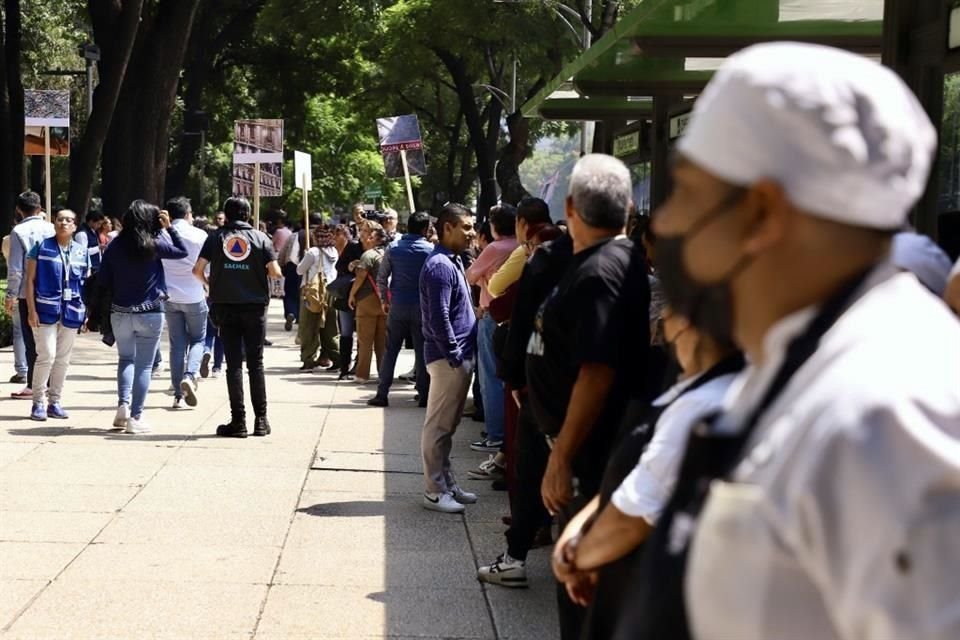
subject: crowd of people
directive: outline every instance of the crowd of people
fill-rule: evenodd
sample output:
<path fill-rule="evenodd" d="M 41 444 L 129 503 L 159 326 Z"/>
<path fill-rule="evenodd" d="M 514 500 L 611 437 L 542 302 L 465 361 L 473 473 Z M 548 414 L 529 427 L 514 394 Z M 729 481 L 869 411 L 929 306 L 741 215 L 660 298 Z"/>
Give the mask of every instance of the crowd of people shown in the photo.
<path fill-rule="evenodd" d="M 455 476 L 450 451 L 464 415 L 483 422 L 483 435 L 469 447 L 484 456 L 465 476 L 508 491 L 505 550 L 476 571 L 479 580 L 500 587 L 527 587 L 526 556 L 560 527 L 552 557 L 563 640 L 586 638 L 953 638 L 960 635 L 956 588 L 960 461 L 960 269 L 929 239 L 905 229 L 908 214 L 926 185 L 935 146 L 934 129 L 908 88 L 891 72 L 864 58 L 825 47 L 779 43 L 756 46 L 728 59 L 697 102 L 689 128 L 678 143 L 672 194 L 650 220 L 632 215 L 633 184 L 629 169 L 612 156 L 589 154 L 575 164 L 562 216 L 537 197 L 495 206 L 481 226 L 466 205 L 447 203 L 435 218 L 412 212 L 401 229 L 396 211 L 366 212 L 359 206 L 339 222 L 313 216 L 293 230 L 283 214 L 270 221 L 271 237 L 249 225 L 250 204 L 236 197 L 224 203 L 225 223 L 210 234 L 191 226 L 190 203 L 180 197 L 159 208 L 137 200 L 107 239 L 95 215 L 79 230 L 75 213 L 64 209 L 45 222 L 35 193 L 21 195 L 9 259 L 8 309 L 16 298 L 26 355 L 16 374 L 27 378 L 35 419 L 65 418 L 62 390 L 74 337 L 97 317 L 100 332 L 117 340 L 118 427 L 135 434 L 149 430 L 142 408 L 165 321 L 175 406 L 194 405 L 210 359 L 210 327 L 223 343 L 232 418 L 217 435 L 247 436 L 242 372 L 247 364 L 256 436 L 270 434 L 262 359 L 270 294 L 282 296 L 286 331 L 296 326 L 302 372 L 331 372 L 342 382 L 376 386 L 367 404 L 387 408 L 400 350 L 412 345 L 417 403 L 426 409 L 421 438 L 425 510 L 460 514 L 479 498 Z"/>

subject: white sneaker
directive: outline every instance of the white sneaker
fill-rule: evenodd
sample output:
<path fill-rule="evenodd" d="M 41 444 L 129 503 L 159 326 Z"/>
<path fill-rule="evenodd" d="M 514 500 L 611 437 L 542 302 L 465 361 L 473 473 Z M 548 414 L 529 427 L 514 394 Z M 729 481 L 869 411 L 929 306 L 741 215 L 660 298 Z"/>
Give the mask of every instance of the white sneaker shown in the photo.
<path fill-rule="evenodd" d="M 457 484 L 453 484 L 450 489 L 450 493 L 456 502 L 462 505 L 465 504 L 474 504 L 478 501 L 478 497 L 476 494 L 464 491 Z"/>
<path fill-rule="evenodd" d="M 505 553 L 497 557 L 492 564 L 480 567 L 477 572 L 477 578 L 482 582 L 513 588 L 526 588 L 528 584 L 525 568 L 525 562 L 511 558 Z"/>
<path fill-rule="evenodd" d="M 187 405 L 191 407 L 197 406 L 197 399 L 196 392 L 198 388 L 198 384 L 196 380 L 189 376 L 185 376 L 180 384 L 180 389 L 183 394 L 184 399 Z"/>
<path fill-rule="evenodd" d="M 172 407 L 174 409 L 182 409 L 186 406 L 185 405 L 183 398 L 175 398 Z"/>
<path fill-rule="evenodd" d="M 446 513 L 461 513 L 465 511 L 465 507 L 454 499 L 452 493 L 425 493 L 423 496 L 423 507 L 426 509 Z"/>
<path fill-rule="evenodd" d="M 122 404 L 118 406 L 113 425 L 114 429 L 124 429 L 127 427 L 127 423 L 130 417 L 130 407 L 126 404 Z"/>
<path fill-rule="evenodd" d="M 138 419 L 131 416 L 127 421 L 127 425 L 124 433 L 133 434 L 141 434 L 150 433 L 151 429 L 142 416 Z"/>

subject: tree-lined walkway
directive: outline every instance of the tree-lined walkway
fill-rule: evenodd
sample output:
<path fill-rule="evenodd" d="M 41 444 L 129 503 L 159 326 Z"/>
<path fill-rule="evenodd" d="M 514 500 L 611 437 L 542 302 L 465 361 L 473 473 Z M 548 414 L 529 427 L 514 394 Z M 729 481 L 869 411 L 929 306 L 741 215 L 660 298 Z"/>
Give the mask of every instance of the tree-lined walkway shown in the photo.
<path fill-rule="evenodd" d="M 0 400 L 0 638 L 170 638 L 555 638 L 555 613 L 546 550 L 534 551 L 529 562 L 532 590 L 512 591 L 482 587 L 474 577 L 477 562 L 489 560 L 501 551 L 506 498 L 478 482 L 481 501 L 459 517 L 427 512 L 420 507 L 419 442 L 423 412 L 411 401 L 412 387 L 401 386 L 387 411 L 364 405 L 373 388 L 335 383 L 333 376 L 297 374 L 292 334 L 283 334 L 276 306 L 270 329 L 276 345 L 266 351 L 273 434 L 267 438 L 221 439 L 211 435 L 228 414 L 224 381 L 205 380 L 197 409 L 172 412 L 167 380 L 154 380 L 145 414 L 155 430 L 147 436 L 130 436 L 109 431 L 115 399 L 115 353 L 90 335 L 78 340 L 65 395 L 70 421 L 39 423 L 28 421 L 29 402 Z M 478 458 L 465 446 L 480 426 L 466 421 L 456 449 L 461 476 Z M 12 371 L 12 353 L 0 351 L 0 372 Z"/>

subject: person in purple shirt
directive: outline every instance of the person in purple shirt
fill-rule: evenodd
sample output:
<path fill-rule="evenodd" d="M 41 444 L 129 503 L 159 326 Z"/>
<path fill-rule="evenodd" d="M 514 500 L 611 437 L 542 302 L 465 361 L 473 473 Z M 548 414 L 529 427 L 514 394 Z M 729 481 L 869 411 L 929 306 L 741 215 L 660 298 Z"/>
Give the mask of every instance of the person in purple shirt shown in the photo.
<path fill-rule="evenodd" d="M 168 213 L 142 200 L 135 200 L 124 215 L 121 232 L 104 253 L 97 284 L 112 291 L 111 308 L 111 321 L 119 356 L 117 378 L 119 402 L 113 426 L 133 434 L 148 433 L 151 429 L 141 417 L 151 378 L 151 370 L 159 347 L 164 315 L 164 302 L 167 296 L 162 259 L 178 260 L 188 256 L 188 251 L 176 228 L 172 227 Z M 163 229 L 169 234 L 169 242 L 159 234 Z"/>
<path fill-rule="evenodd" d="M 461 204 L 448 204 L 442 210 L 436 223 L 439 244 L 424 264 L 419 280 L 424 346 L 424 358 L 431 382 L 421 444 L 426 490 L 422 500 L 426 509 L 449 513 L 463 513 L 465 504 L 475 503 L 478 497 L 459 488 L 452 473 L 450 458 L 453 436 L 461 419 L 473 370 L 476 350 L 477 321 L 460 254 L 468 247 L 475 235 L 473 213 Z"/>

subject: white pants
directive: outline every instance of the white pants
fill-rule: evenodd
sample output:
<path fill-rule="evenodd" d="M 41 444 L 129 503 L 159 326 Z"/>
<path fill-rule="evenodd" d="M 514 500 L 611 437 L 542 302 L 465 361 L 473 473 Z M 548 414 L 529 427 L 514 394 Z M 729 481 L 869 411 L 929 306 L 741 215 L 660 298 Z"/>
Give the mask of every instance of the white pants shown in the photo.
<path fill-rule="evenodd" d="M 32 383 L 33 399 L 34 403 L 51 404 L 60 402 L 62 392 L 76 335 L 77 329 L 66 328 L 59 322 L 54 325 L 41 325 L 33 330 L 35 336 L 37 356 Z M 48 380 L 49 378 L 49 400 L 48 397 Z"/>

